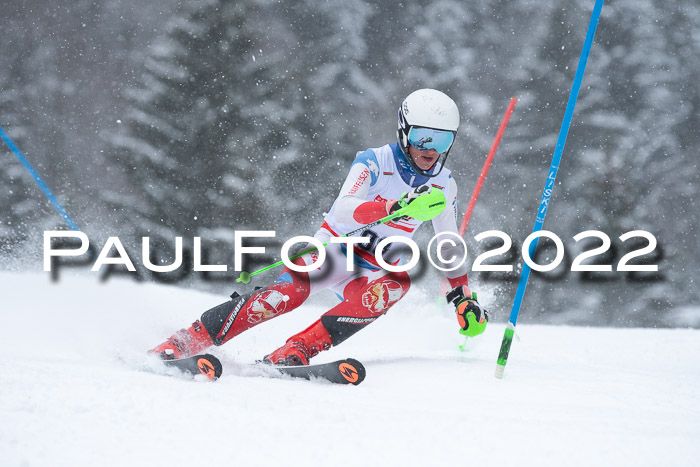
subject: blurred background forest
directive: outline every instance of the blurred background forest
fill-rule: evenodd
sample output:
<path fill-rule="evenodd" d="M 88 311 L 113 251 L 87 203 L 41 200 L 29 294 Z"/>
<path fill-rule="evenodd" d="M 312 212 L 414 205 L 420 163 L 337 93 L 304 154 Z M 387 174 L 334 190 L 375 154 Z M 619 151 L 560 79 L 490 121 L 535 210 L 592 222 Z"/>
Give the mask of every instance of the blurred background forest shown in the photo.
<path fill-rule="evenodd" d="M 475 210 L 467 237 L 472 260 L 489 246 L 475 241 L 473 235 L 496 228 L 514 238 L 513 255 L 499 257 L 499 262 L 517 264 L 521 242 L 531 232 L 594 0 L 476 0 L 472 1 L 256 0 L 69 1 L 4 0 L 0 24 L 0 125 L 10 135 L 99 250 L 109 235 L 121 238 L 135 263 L 140 263 L 140 236 L 162 243 L 161 261 L 172 255 L 175 236 L 183 236 L 187 245 L 200 235 L 208 247 L 207 262 L 229 265 L 230 271 L 174 283 L 231 293 L 233 230 L 276 230 L 281 241 L 290 235 L 313 234 L 336 195 L 356 152 L 395 141 L 396 109 L 405 95 L 422 86 L 441 89 L 457 101 L 463 122 L 448 163 L 459 183 L 462 213 L 511 95 L 519 101 Z M 700 145 L 700 4 L 695 0 L 607 0 L 603 10 L 544 229 L 557 233 L 567 247 L 566 263 L 554 271 L 531 277 L 520 321 L 621 326 L 700 326 L 700 295 L 694 282 L 700 260 L 697 201 L 700 178 L 697 149 Z M 0 269 L 41 271 L 42 232 L 63 226 L 63 222 L 6 145 L 0 145 Z M 656 236 L 659 247 L 643 259 L 659 265 L 659 273 L 571 273 L 571 258 L 597 243 L 575 242 L 572 236 L 592 228 L 609 234 L 615 247 L 598 260 L 615 266 L 623 254 L 645 244 L 618 240 L 624 232 L 643 228 Z M 488 306 L 501 321 L 508 317 L 519 269 L 510 274 L 471 273 L 472 287 L 490 292 Z M 415 278 L 421 288 L 437 289 L 438 275 L 430 271 Z M 142 269 L 133 279 L 165 280 Z M 543 241 L 541 263 L 554 251 Z M 431 237 L 430 226 L 421 229 L 420 240 Z"/>

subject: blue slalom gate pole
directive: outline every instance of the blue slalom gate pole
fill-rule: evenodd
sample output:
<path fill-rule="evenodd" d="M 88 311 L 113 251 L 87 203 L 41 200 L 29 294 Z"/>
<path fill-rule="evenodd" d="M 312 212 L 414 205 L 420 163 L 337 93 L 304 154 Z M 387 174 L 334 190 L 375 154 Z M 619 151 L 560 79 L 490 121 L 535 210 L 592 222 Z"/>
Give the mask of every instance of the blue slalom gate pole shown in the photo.
<path fill-rule="evenodd" d="M 0 126 L 0 139 L 2 139 L 22 164 L 32 176 L 37 184 L 70 228 L 75 231 L 80 231 L 78 227 L 47 185 L 19 149 Z"/>
<path fill-rule="evenodd" d="M 533 233 L 540 231 L 543 225 L 566 141 L 589 55 L 603 6 L 604 0 L 596 0 L 572 86 L 561 127 L 559 133 L 548 175 L 538 209 L 534 226 Z M 523 266 L 510 315 L 499 352 L 495 374 L 496 378 L 502 378 L 515 331 L 515 327 L 531 270 L 526 261 Z M 536 237 L 531 243 L 528 250 L 530 258 L 534 258 L 538 241 Z"/>

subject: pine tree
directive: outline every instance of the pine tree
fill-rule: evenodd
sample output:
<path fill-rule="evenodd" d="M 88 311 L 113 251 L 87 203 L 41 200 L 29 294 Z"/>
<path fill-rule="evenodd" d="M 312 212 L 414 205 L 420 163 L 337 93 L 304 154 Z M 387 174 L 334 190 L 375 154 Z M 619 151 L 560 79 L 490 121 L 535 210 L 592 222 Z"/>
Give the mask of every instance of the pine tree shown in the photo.
<path fill-rule="evenodd" d="M 288 233 L 313 232 L 321 222 L 324 211 L 329 209 L 357 152 L 387 142 L 372 138 L 373 110 L 383 104 L 376 81 L 368 75 L 366 63 L 371 45 L 366 42 L 364 32 L 373 8 L 363 0 L 317 2 L 312 0 L 287 2 L 281 11 L 288 26 L 287 32 L 292 40 L 286 47 L 283 79 L 278 80 L 281 88 L 275 98 L 285 101 L 291 101 L 293 110 L 287 117 L 288 145 L 281 150 L 273 166 L 272 179 L 285 198 L 278 203 L 282 210 L 278 219 Z"/>
<path fill-rule="evenodd" d="M 125 193 L 110 193 L 111 201 L 129 213 L 127 218 L 136 213 L 138 225 L 166 232 L 193 235 L 201 225 L 209 227 L 251 225 L 260 218 L 261 192 L 256 184 L 265 155 L 270 148 L 281 144 L 279 124 L 261 124 L 254 108 L 263 108 L 273 82 L 269 78 L 272 63 L 258 59 L 259 41 L 256 37 L 263 16 L 253 2 L 234 4 L 222 1 L 183 2 L 177 16 L 170 20 L 167 35 L 153 45 L 147 59 L 142 86 L 128 92 L 131 105 L 123 121 L 127 131 L 111 137 L 113 160 L 125 170 L 124 176 L 130 187 Z"/>
<path fill-rule="evenodd" d="M 653 2 L 622 1 L 606 6 L 606 14 L 601 18 L 600 33 L 596 39 L 596 58 L 584 83 L 587 87 L 580 100 L 580 123 L 571 137 L 576 156 L 571 162 L 571 170 L 577 174 L 567 181 L 566 202 L 577 214 L 571 225 L 594 226 L 606 232 L 614 239 L 624 232 L 640 229 L 651 231 L 656 237 L 666 258 L 658 257 L 663 275 L 680 292 L 690 286 L 684 271 L 669 267 L 671 259 L 693 254 L 696 250 L 689 235 L 697 226 L 696 216 L 690 213 L 698 180 L 697 165 L 690 149 L 687 127 L 699 118 L 688 104 L 698 97 L 697 87 L 688 86 L 687 61 L 693 57 L 672 41 L 676 38 L 690 39 L 693 24 L 689 14 L 700 12 L 697 6 L 667 7 L 661 21 Z M 644 318 L 649 324 L 666 325 L 667 315 L 658 313 L 673 301 L 660 303 L 657 290 L 648 283 L 627 282 L 621 305 L 630 304 L 617 320 L 626 320 L 628 315 L 637 321 Z M 621 247 L 612 268 L 623 254 L 646 244 L 629 242 Z"/>
<path fill-rule="evenodd" d="M 43 196 L 31 176 L 12 151 L 6 142 L 0 140 L 0 252 L 6 260 L 19 256 L 19 251 L 29 238 L 38 238 L 38 234 L 42 229 L 47 212 Z M 6 66 L 0 69 L 0 126 L 18 148 L 24 152 L 33 130 L 31 115 L 23 101 L 26 90 L 28 78 L 23 63 L 23 56 L 19 49 L 6 50 L 5 57 Z M 9 40 L 9 46 L 15 41 Z"/>

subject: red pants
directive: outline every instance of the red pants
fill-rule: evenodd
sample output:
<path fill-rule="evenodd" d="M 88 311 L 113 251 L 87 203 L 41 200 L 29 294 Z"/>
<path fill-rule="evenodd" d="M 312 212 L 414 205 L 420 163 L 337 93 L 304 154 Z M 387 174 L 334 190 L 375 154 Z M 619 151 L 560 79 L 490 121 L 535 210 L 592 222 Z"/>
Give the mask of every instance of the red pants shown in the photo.
<path fill-rule="evenodd" d="M 297 308 L 313 293 L 326 289 L 334 290 L 343 299 L 340 303 L 321 316 L 321 322 L 330 335 L 333 345 L 337 345 L 381 316 L 405 295 L 410 286 L 410 278 L 406 272 L 393 273 L 383 270 L 373 270 L 356 267 L 356 272 L 345 271 L 345 257 L 335 244 L 335 248 L 329 247 L 326 261 L 321 267 L 310 272 L 295 272 L 287 267 L 273 284 L 242 296 L 234 295 L 230 301 L 209 310 L 202 315 L 201 321 L 216 345 L 221 345 L 235 336 L 256 325 Z M 315 260 L 312 253 L 302 257 L 306 265 Z"/>

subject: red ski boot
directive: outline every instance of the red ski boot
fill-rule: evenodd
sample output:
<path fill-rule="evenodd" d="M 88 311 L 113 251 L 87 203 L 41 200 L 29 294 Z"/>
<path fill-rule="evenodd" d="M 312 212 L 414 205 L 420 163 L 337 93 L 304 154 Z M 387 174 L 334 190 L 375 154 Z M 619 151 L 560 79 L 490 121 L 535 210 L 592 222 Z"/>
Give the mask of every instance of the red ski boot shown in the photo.
<path fill-rule="evenodd" d="M 284 345 L 270 354 L 264 357 L 263 362 L 270 364 L 289 366 L 293 366 L 308 365 L 311 358 L 317 355 L 321 352 L 330 348 L 332 344 L 330 335 L 319 319 L 308 328 L 302 332 L 289 338 Z"/>
<path fill-rule="evenodd" d="M 200 321 L 196 320 L 188 329 L 182 329 L 178 331 L 164 342 L 148 352 L 150 354 L 154 354 L 165 360 L 170 360 L 189 357 L 197 354 L 214 344 L 209 334 Z"/>

